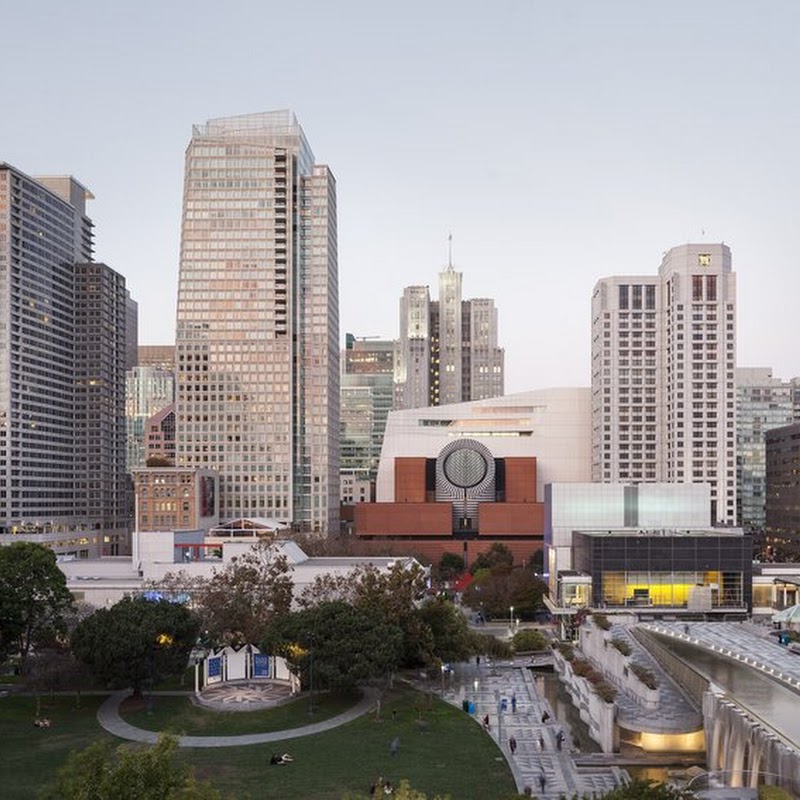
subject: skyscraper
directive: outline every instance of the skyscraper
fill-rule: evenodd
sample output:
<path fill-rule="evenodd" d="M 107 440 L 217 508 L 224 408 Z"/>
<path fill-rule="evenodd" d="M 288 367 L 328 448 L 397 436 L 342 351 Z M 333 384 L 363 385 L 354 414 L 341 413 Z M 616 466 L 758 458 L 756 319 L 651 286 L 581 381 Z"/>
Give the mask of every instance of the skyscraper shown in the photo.
<path fill-rule="evenodd" d="M 301 529 L 320 532 L 338 531 L 339 483 L 339 384 L 336 183 L 328 167 L 318 165 L 294 114 L 285 110 L 212 120 L 195 127 L 186 154 L 176 341 L 176 441 L 178 465 L 216 469 L 220 474 L 220 515 L 224 520 L 243 516 L 280 518 Z"/>
<path fill-rule="evenodd" d="M 786 381 L 773 377 L 771 368 L 736 368 L 737 428 L 737 520 L 739 525 L 756 532 L 763 532 L 766 522 L 766 432 L 790 424 L 795 420 L 794 392 L 800 380 Z"/>
<path fill-rule="evenodd" d="M 124 552 L 128 545 L 125 498 L 124 419 L 124 376 L 129 332 L 134 330 L 135 305 L 126 290 L 124 279 L 104 264 L 92 263 L 92 225 L 84 206 L 92 194 L 71 176 L 32 178 L 6 164 L 0 164 L 0 465 L 0 533 L 16 536 L 23 535 L 52 545 L 57 551 L 84 556 Z"/>
<path fill-rule="evenodd" d="M 407 409 L 500 397 L 504 391 L 504 350 L 498 346 L 498 315 L 493 299 L 483 298 L 462 300 L 462 275 L 450 263 L 439 275 L 439 300 L 431 301 L 428 286 L 407 286 L 400 301 L 400 333 L 395 356 L 395 409 Z"/>
<path fill-rule="evenodd" d="M 601 279 L 595 287 L 592 299 L 592 455 L 593 480 L 604 482 L 679 482 L 708 483 L 711 487 L 712 522 L 728 524 L 736 523 L 735 370 L 735 281 L 729 248 L 723 244 L 686 244 L 666 252 L 657 276 L 620 276 Z"/>
<path fill-rule="evenodd" d="M 341 452 L 342 502 L 353 502 L 353 492 L 345 490 L 345 480 L 349 488 L 357 481 L 364 481 L 367 486 L 376 479 L 382 444 L 388 415 L 393 403 L 393 368 L 394 342 L 390 340 L 360 339 L 347 333 L 345 350 L 342 355 L 341 414 Z"/>

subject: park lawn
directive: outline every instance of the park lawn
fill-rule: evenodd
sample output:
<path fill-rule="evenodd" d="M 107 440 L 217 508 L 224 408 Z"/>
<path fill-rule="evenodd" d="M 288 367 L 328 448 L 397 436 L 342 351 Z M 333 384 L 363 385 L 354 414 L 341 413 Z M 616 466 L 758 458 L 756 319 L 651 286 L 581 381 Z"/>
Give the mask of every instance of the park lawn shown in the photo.
<path fill-rule="evenodd" d="M 177 735 L 228 735 L 247 734 L 296 728 L 322 721 L 348 710 L 360 700 L 360 692 L 330 694 L 325 692 L 314 697 L 314 714 L 309 714 L 309 698 L 301 698 L 271 709 L 246 712 L 218 712 L 194 705 L 188 696 L 163 696 L 157 695 L 152 698 L 152 707 L 148 712 L 147 699 L 135 701 L 131 698 L 125 701 L 120 709 L 122 717 L 132 725 L 151 731 L 168 731 Z"/>
<path fill-rule="evenodd" d="M 0 741 L 2 745 L 2 800 L 33 800 L 46 785 L 55 781 L 57 772 L 71 751 L 83 749 L 95 741 L 120 741 L 101 730 L 96 719 L 97 711 L 106 696 L 82 696 L 79 709 L 74 695 L 66 696 L 59 695 L 52 699 L 46 696 L 41 699 L 41 715 L 51 720 L 52 727 L 45 731 L 32 725 L 36 714 L 36 699 L 32 696 L 13 696 L 0 699 Z"/>
<path fill-rule="evenodd" d="M 373 713 L 325 733 L 271 744 L 220 748 L 180 748 L 179 758 L 193 768 L 198 778 L 211 781 L 228 798 L 239 800 L 340 800 L 348 794 L 366 795 L 369 787 L 380 774 L 396 784 L 404 778 L 429 796 L 449 793 L 453 800 L 503 800 L 516 796 L 512 776 L 503 755 L 478 724 L 461 710 L 404 687 L 385 697 L 380 722 Z M 83 697 L 81 708 L 75 709 L 75 696 L 58 696 L 52 701 L 43 698 L 42 713 L 52 720 L 51 730 L 34 728 L 35 698 L 14 696 L 0 699 L 0 739 L 3 749 L 2 800 L 32 800 L 54 777 L 71 752 L 99 740 L 125 743 L 105 733 L 97 724 L 96 713 L 105 696 Z M 288 766 L 268 766 L 270 754 L 290 752 L 296 761 Z M 397 756 L 390 756 L 390 744 L 396 736 L 400 744 Z M 245 733 L 241 726 L 232 733 Z M 167 698 L 155 697 L 156 704 Z"/>
<path fill-rule="evenodd" d="M 459 709 L 411 690 L 403 689 L 385 699 L 380 722 L 371 713 L 336 729 L 312 736 L 251 747 L 181 750 L 182 757 L 193 766 L 197 777 L 211 781 L 225 795 L 233 795 L 239 800 L 340 800 L 349 794 L 367 797 L 369 787 L 379 775 L 397 784 L 405 778 L 418 790 L 426 793 L 430 800 L 437 794 L 449 794 L 453 800 L 506 800 L 517 795 L 508 764 L 494 742 L 473 719 Z M 269 766 L 270 754 L 289 752 L 296 760 L 288 766 Z M 392 758 L 389 745 L 395 737 L 399 738 L 399 753 Z"/>

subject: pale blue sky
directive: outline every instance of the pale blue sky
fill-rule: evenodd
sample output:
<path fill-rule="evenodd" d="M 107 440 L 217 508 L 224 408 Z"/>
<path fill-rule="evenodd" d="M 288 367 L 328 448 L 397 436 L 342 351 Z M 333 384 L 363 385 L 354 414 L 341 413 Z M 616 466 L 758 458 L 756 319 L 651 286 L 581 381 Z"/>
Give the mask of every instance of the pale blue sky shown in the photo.
<path fill-rule="evenodd" d="M 500 311 L 501 342 L 506 348 L 508 391 L 589 383 L 589 302 L 595 281 L 604 275 L 656 272 L 664 250 L 687 241 L 724 241 L 731 246 L 739 296 L 739 365 L 773 366 L 778 377 L 800 375 L 797 323 L 800 304 L 800 268 L 796 232 L 800 216 L 800 4 L 794 0 L 629 2 L 503 0 L 258 2 L 55 0 L 5 5 L 0 15 L 0 158 L 31 174 L 72 173 L 97 195 L 89 209 L 97 229 L 97 256 L 125 275 L 140 308 L 141 343 L 171 342 L 174 328 L 183 155 L 193 124 L 213 117 L 291 107 L 299 117 L 319 162 L 331 165 L 339 185 L 341 330 L 361 335 L 396 337 L 399 295 L 406 284 L 436 285 L 452 231 L 454 264 L 464 272 L 465 296 L 494 296 Z"/>

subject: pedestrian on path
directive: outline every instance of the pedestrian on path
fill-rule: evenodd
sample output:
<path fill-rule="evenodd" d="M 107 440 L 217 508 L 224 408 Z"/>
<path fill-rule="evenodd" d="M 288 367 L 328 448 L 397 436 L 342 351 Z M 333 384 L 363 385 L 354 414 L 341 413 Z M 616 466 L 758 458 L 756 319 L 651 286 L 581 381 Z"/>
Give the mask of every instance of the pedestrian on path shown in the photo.
<path fill-rule="evenodd" d="M 564 740 L 564 736 L 563 732 L 559 730 L 556 736 L 556 740 L 557 750 L 561 752 Z"/>
<path fill-rule="evenodd" d="M 539 776 L 540 792 L 544 793 L 547 781 L 544 771 L 542 771 Z"/>
<path fill-rule="evenodd" d="M 543 752 L 545 749 L 545 744 L 544 739 L 542 734 L 540 732 L 538 739 L 540 750 Z"/>
<path fill-rule="evenodd" d="M 483 725 L 486 731 L 490 731 L 490 723 L 489 716 L 490 715 L 486 714 L 483 719 Z"/>
<path fill-rule="evenodd" d="M 542 715 L 541 720 L 542 723 L 545 724 L 549 721 L 550 717 L 550 716 L 547 710 L 545 710 Z"/>
<path fill-rule="evenodd" d="M 511 701 L 511 705 L 512 713 L 516 713 L 516 710 L 517 702 L 515 693 L 512 693 Z"/>
<path fill-rule="evenodd" d="M 515 737 L 512 735 L 509 739 L 509 746 L 512 756 L 514 755 L 517 747 L 517 743 Z"/>

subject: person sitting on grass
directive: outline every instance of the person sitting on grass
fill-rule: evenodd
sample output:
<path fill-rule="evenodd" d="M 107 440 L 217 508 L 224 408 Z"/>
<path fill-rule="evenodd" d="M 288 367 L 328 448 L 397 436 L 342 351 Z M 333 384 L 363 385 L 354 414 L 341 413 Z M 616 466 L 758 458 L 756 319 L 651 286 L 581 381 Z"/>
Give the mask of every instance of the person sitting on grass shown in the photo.
<path fill-rule="evenodd" d="M 289 753 L 285 753 L 281 755 L 272 754 L 270 761 L 270 765 L 283 765 L 291 763 L 295 760 Z"/>
<path fill-rule="evenodd" d="M 44 729 L 48 729 L 51 727 L 51 723 L 50 719 L 46 718 L 38 718 L 34 720 L 34 724 L 37 728 Z"/>

